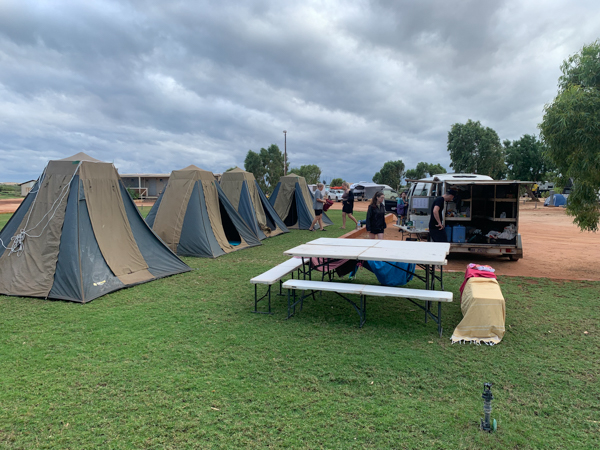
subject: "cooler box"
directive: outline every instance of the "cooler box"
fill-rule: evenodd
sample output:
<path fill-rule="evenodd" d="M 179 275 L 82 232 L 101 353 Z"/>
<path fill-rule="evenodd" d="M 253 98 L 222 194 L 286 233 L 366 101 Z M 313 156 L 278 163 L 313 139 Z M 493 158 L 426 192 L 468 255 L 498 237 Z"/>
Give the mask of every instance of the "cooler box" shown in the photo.
<path fill-rule="evenodd" d="M 445 229 L 447 237 L 447 242 L 452 242 L 452 227 L 447 225 L 446 224 Z"/>
<path fill-rule="evenodd" d="M 420 220 L 415 220 L 414 222 L 413 220 L 415 229 L 419 230 L 423 230 L 428 228 L 428 221 L 421 219 Z"/>
<path fill-rule="evenodd" d="M 457 225 L 453 227 L 452 234 L 452 242 L 457 243 L 465 243 L 466 229 L 464 226 Z"/>

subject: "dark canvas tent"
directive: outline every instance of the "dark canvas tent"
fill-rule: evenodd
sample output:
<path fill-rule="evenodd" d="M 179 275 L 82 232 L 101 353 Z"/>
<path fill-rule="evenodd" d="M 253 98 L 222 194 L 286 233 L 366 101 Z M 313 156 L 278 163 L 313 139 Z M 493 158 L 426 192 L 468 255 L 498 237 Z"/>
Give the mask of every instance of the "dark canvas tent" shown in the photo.
<path fill-rule="evenodd" d="M 0 294 L 70 300 L 84 303 L 115 290 L 190 270 L 178 257 L 169 250 L 147 226 L 127 192 L 112 164 L 99 161 L 81 153 L 69 158 L 50 162 L 34 187 L 0 233 Z"/>
<path fill-rule="evenodd" d="M 168 185 L 160 195 L 147 217 L 146 221 L 161 238 L 173 251 L 182 256 L 215 257 L 244 248 L 260 245 L 260 240 L 250 229 L 228 199 L 216 181 L 213 173 L 192 165 L 184 169 L 172 171 Z"/>
<path fill-rule="evenodd" d="M 308 188 L 305 178 L 292 173 L 282 177 L 281 178 L 269 200 L 275 211 L 281 218 L 286 226 L 291 229 L 308 229 L 315 218 L 313 204 L 313 195 Z M 324 212 L 323 217 L 324 225 L 332 225 L 332 222 Z"/>
<path fill-rule="evenodd" d="M 277 214 L 271 205 L 255 179 L 253 174 L 238 168 L 236 168 L 223 174 L 220 181 L 220 185 L 227 197 L 253 232 L 262 240 L 268 237 L 272 237 L 289 231 L 281 219 Z"/>

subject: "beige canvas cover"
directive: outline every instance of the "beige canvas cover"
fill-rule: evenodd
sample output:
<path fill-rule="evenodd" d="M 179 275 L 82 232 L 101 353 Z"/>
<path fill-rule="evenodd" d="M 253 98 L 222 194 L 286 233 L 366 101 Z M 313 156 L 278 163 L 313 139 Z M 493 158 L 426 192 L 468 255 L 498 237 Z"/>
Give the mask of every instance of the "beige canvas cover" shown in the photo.
<path fill-rule="evenodd" d="M 194 185 L 199 178 L 199 173 L 200 169 L 193 165 L 185 168 L 186 169 L 172 171 L 154 222 L 153 230 L 165 243 L 173 252 L 177 252 L 177 247 L 181 235 L 181 231 L 189 200 L 193 190 Z"/>
<path fill-rule="evenodd" d="M 242 185 L 244 181 L 248 181 L 248 179 L 245 175 L 247 172 L 237 167 L 222 174 L 220 182 L 220 185 L 225 194 L 236 210 L 240 209 L 239 208 L 240 197 L 242 189 Z"/>
<path fill-rule="evenodd" d="M 123 203 L 119 185 L 119 178 L 116 170 L 112 164 L 106 163 L 82 162 L 79 173 L 84 190 L 88 210 L 93 230 L 99 247 L 108 265 L 116 277 L 126 285 L 150 280 L 155 277 L 147 270 L 148 266 L 140 252 L 132 232 Z"/>
<path fill-rule="evenodd" d="M 505 333 L 505 301 L 497 280 L 491 278 L 473 277 L 468 279 L 463 291 L 461 302 L 461 310 L 463 314 L 463 319 L 456 328 L 452 336 L 452 342 L 470 342 L 492 344 L 499 344 Z"/>
<path fill-rule="evenodd" d="M 35 201 L 19 226 L 18 230 L 26 230 L 28 235 L 24 241 L 25 250 L 20 255 L 6 250 L 0 259 L 7 264 L 0 264 L 4 268 L 0 273 L 0 291 L 8 295 L 14 295 L 40 297 L 47 297 L 52 287 L 54 279 L 62 229 L 71 179 L 78 167 L 78 163 L 66 161 L 50 161 L 47 167 L 45 176 L 39 188 Z M 10 257 L 10 262 L 3 261 Z"/>
<path fill-rule="evenodd" d="M 251 200 L 253 204 L 259 226 L 264 233 L 268 236 L 274 236 L 283 232 L 278 228 L 272 231 L 267 225 L 267 218 L 263 207 L 258 189 L 256 185 L 256 180 L 253 174 L 238 168 L 232 170 L 223 174 L 220 183 L 221 187 L 234 207 L 239 211 L 239 204 L 242 187 L 242 183 L 246 181 Z"/>
<path fill-rule="evenodd" d="M 208 215 L 214 235 L 220 247 L 227 253 L 247 246 L 246 242 L 241 237 L 241 243 L 234 248 L 227 240 L 222 224 L 219 203 L 218 192 L 215 185 L 216 181 L 213 173 L 191 165 L 181 170 L 177 170 L 172 172 L 155 219 L 153 229 L 158 236 L 176 253 L 179 242 L 184 219 L 193 189 L 196 182 L 200 180 L 204 193 L 204 198 Z"/>
<path fill-rule="evenodd" d="M 102 162 L 82 152 L 80 152 L 76 154 L 66 158 L 59 160 L 62 161 L 71 161 L 78 162 L 83 161 Z"/>
<path fill-rule="evenodd" d="M 273 206 L 278 215 L 283 219 L 284 219 L 288 216 L 292 202 L 293 197 L 295 194 L 295 189 L 296 183 L 299 183 L 305 203 L 306 203 L 308 210 L 314 220 L 313 199 L 308 188 L 305 178 L 292 173 L 287 175 L 280 178 L 280 183 L 281 183 L 277 197 Z M 298 228 L 297 223 L 295 225 L 288 228 Z"/>

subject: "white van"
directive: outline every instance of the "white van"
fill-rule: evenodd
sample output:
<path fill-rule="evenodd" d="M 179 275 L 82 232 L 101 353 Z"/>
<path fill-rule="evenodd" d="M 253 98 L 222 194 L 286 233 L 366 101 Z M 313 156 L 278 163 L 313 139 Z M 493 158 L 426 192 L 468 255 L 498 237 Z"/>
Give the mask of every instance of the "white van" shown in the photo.
<path fill-rule="evenodd" d="M 460 253 L 481 253 L 491 255 L 509 256 L 512 261 L 522 258 L 523 254 L 521 237 L 518 233 L 519 203 L 519 185 L 533 183 L 525 181 L 497 181 L 488 176 L 474 174 L 440 174 L 413 182 L 409 190 L 409 201 L 408 220 L 416 230 L 428 231 L 431 209 L 435 198 L 442 195 L 449 189 L 458 191 L 458 198 L 453 202 L 446 203 L 441 217 L 449 234 L 451 245 L 451 252 Z M 455 236 L 454 226 L 457 232 Z"/>

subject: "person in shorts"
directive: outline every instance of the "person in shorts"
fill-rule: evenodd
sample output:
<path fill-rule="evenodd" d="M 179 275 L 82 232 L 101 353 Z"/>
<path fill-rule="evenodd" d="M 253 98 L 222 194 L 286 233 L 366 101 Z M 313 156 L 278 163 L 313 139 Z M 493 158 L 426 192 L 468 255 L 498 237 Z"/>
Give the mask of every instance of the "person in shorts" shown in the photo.
<path fill-rule="evenodd" d="M 354 196 L 354 192 L 350 188 L 349 183 L 344 181 L 342 184 L 344 190 L 344 194 L 342 196 L 342 203 L 343 205 L 342 210 L 342 214 L 343 224 L 341 228 L 344 229 L 346 228 L 346 219 L 347 215 L 358 227 L 358 220 L 353 216 Z"/>
<path fill-rule="evenodd" d="M 317 189 L 314 194 L 313 206 L 315 215 L 315 217 L 310 226 L 308 231 L 315 231 L 314 227 L 317 222 L 319 223 L 319 226 L 322 231 L 326 231 L 324 225 L 322 218 L 323 210 L 323 206 L 326 202 L 323 195 L 324 183 L 317 183 Z"/>

